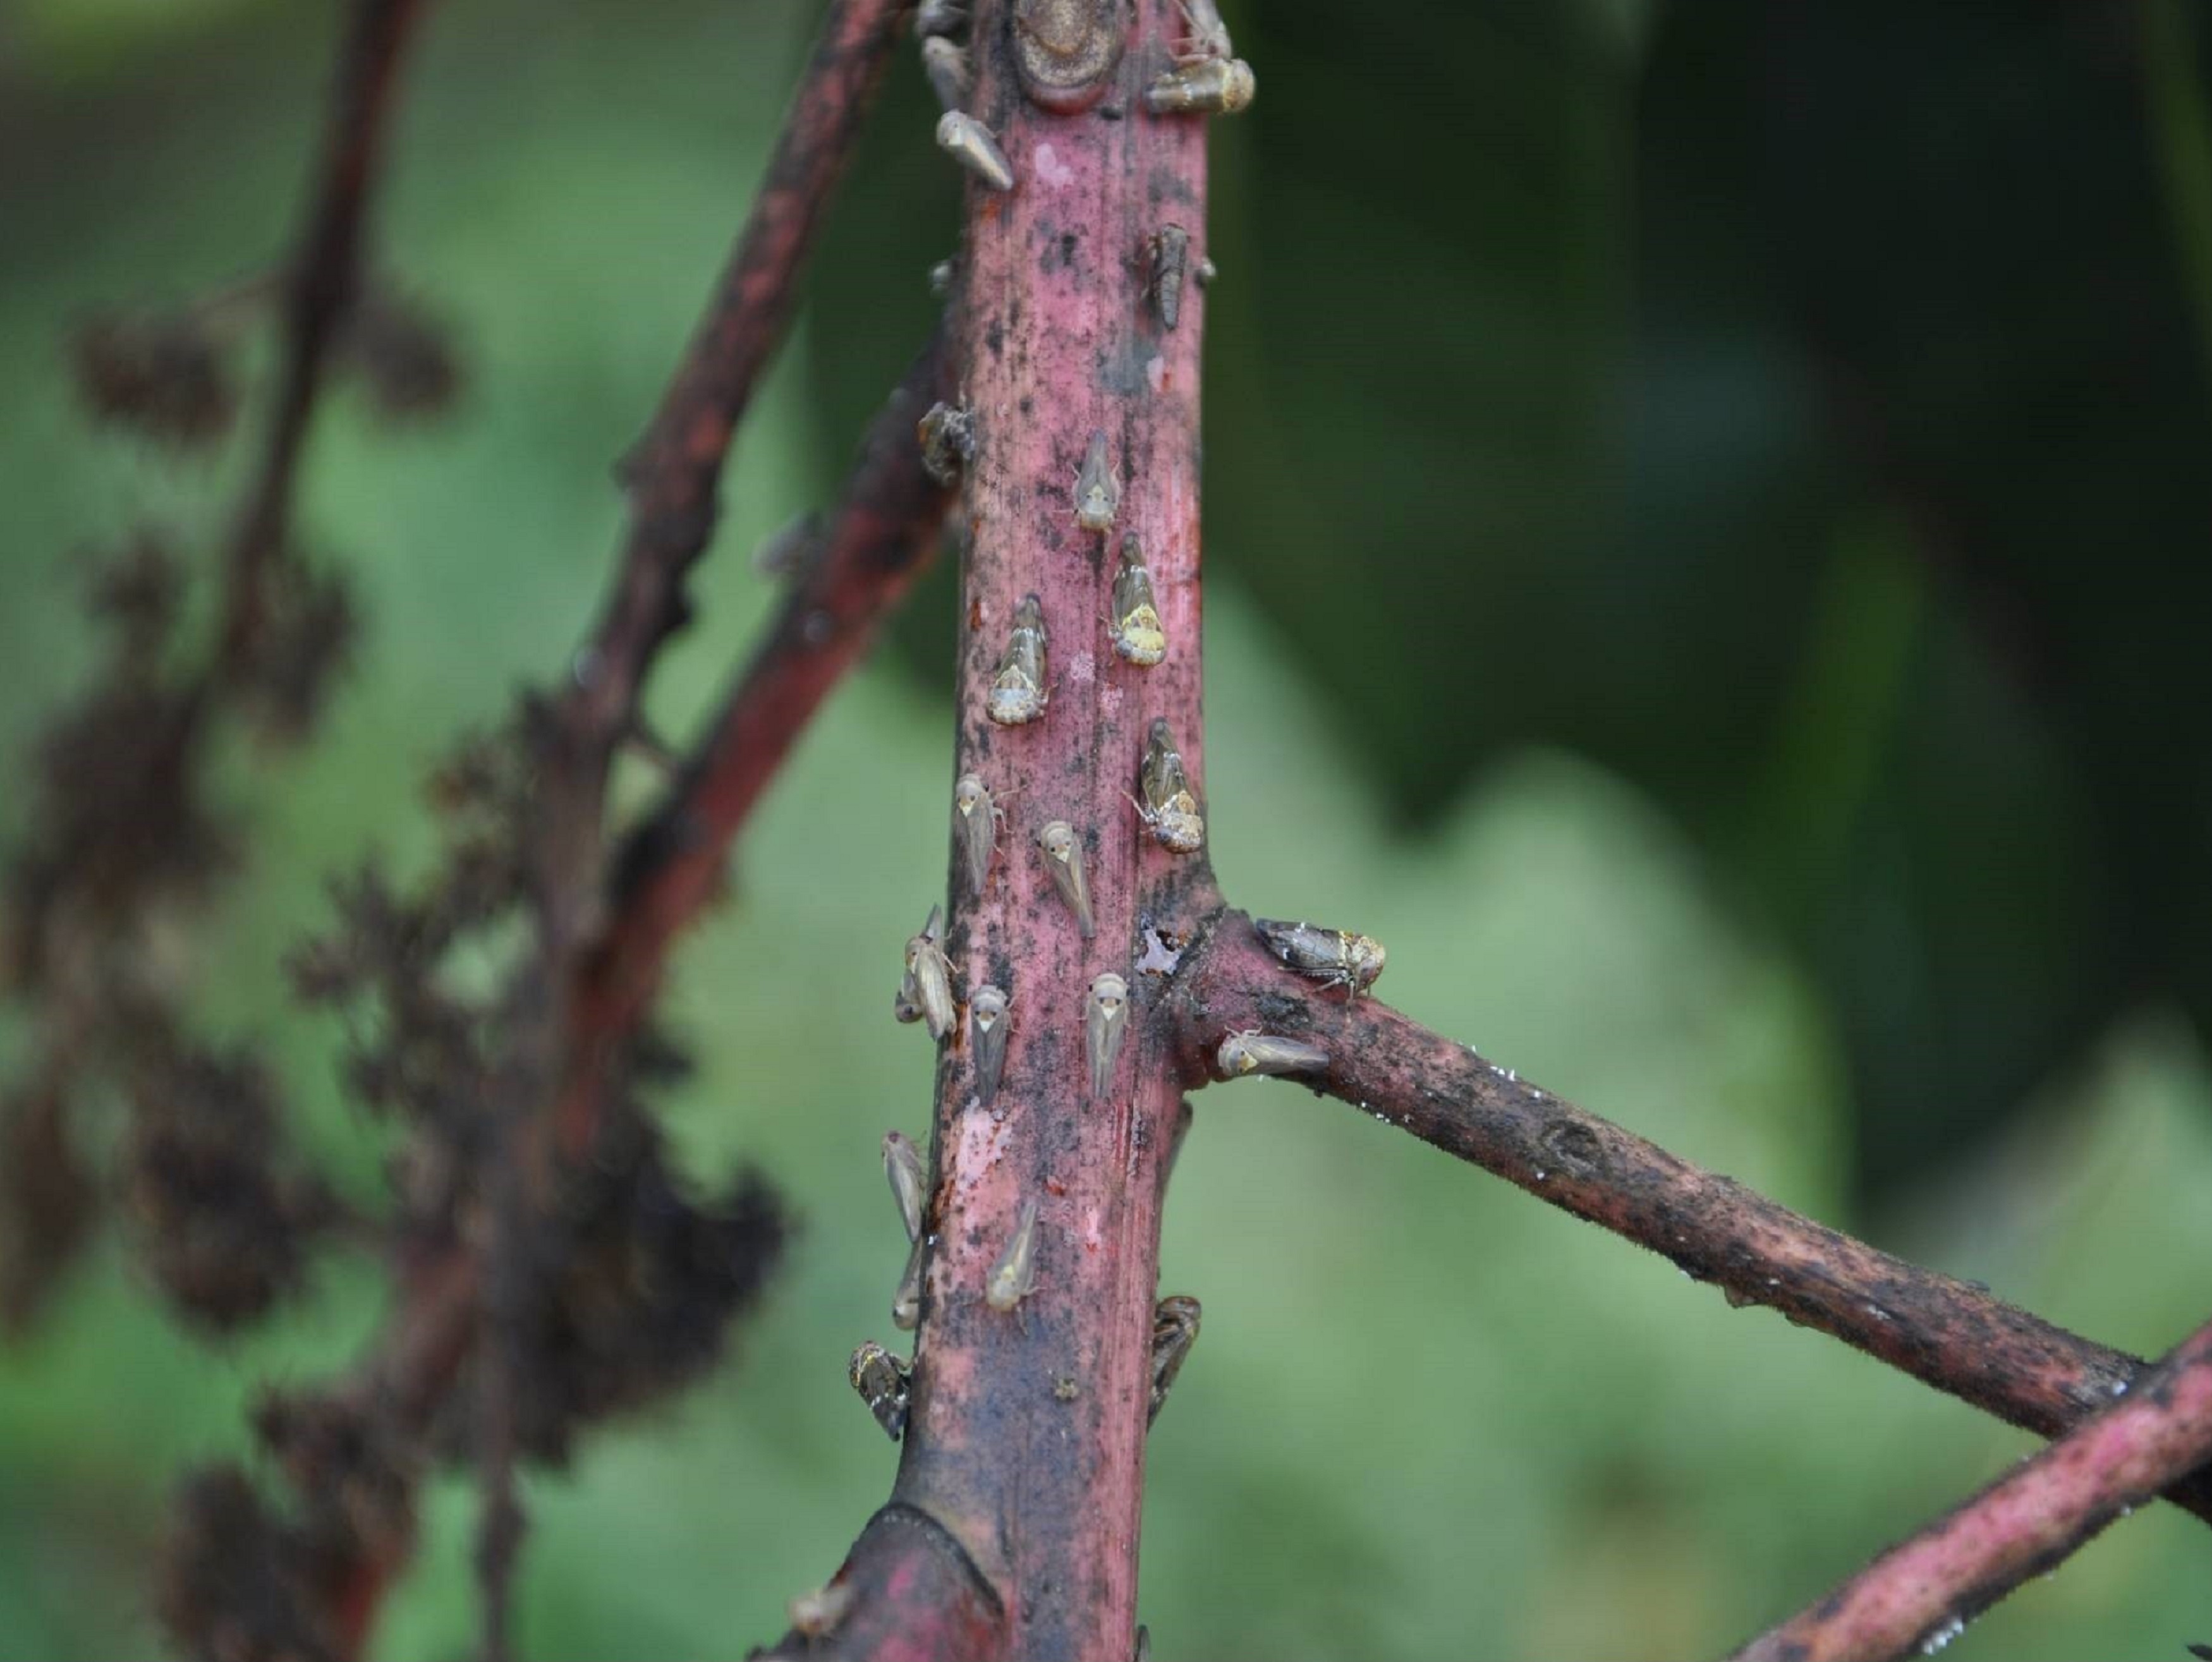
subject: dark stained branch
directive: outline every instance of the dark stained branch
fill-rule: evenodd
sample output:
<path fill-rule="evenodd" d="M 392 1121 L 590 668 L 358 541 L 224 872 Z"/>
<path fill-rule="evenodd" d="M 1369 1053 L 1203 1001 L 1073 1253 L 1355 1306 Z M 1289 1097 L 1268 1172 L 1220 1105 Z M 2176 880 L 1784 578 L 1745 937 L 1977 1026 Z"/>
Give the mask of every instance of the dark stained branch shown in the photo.
<path fill-rule="evenodd" d="M 716 492 L 732 437 L 795 306 L 799 280 L 881 79 L 905 9 L 903 0 L 834 0 L 750 211 L 708 306 L 641 442 L 623 465 L 631 509 L 611 588 L 591 638 L 577 658 L 570 715 L 590 748 L 603 756 L 629 733 L 644 674 L 658 646 L 689 616 L 683 580 L 710 539 L 719 508 Z"/>
<path fill-rule="evenodd" d="M 258 634 L 268 604 L 269 567 L 284 557 L 300 459 L 332 353 L 363 282 L 362 249 L 367 209 L 388 128 L 398 65 L 423 0 L 362 0 L 351 16 L 306 227 L 283 275 L 280 378 L 272 418 L 229 546 L 219 668 L 226 673 L 240 670 Z"/>
<path fill-rule="evenodd" d="M 1939 1649 L 1975 1617 L 2028 1579 L 2053 1568 L 2129 1511 L 2195 1474 L 2201 1481 L 2212 1458 L 2212 1325 L 2201 1329 L 2140 1378 L 2126 1395 L 1950 1513 L 1890 1550 L 1814 1605 L 1735 1652 L 1735 1662 L 1876 1662 Z"/>
<path fill-rule="evenodd" d="M 933 340 L 872 425 L 811 561 L 796 578 L 780 611 L 661 803 L 617 852 L 608 889 L 608 924 L 583 963 L 574 1010 L 561 1137 L 572 1156 L 587 1137 L 591 1101 L 611 1052 L 630 1034 L 653 994 L 674 937 L 713 899 L 734 837 L 817 707 L 872 645 L 877 628 L 933 560 L 951 493 L 925 470 L 915 432 L 916 420 L 946 389 L 942 340 Z"/>
<path fill-rule="evenodd" d="M 1726 1177 L 1706 1172 L 1610 1122 L 1587 1113 L 1369 998 L 1352 1003 L 1290 974 L 1262 947 L 1249 916 L 1231 909 L 1216 915 L 1179 970 L 1174 998 L 1185 1078 L 1202 1081 L 1224 1037 L 1253 1028 L 1320 1045 L 1333 1058 L 1315 1085 L 1577 1216 L 1661 1253 L 1695 1279 L 1717 1284 L 1733 1306 L 1765 1305 L 2014 1425 L 2047 1437 L 2064 1433 L 2129 1391 L 2148 1366 L 2141 1360 L 2075 1336 L 1954 1277 L 1913 1265 L 1797 1215 Z M 2173 1485 L 2166 1498 L 2212 1522 L 2212 1474 L 2198 1473 Z"/>
<path fill-rule="evenodd" d="M 474 1369 L 495 1445 L 483 1465 L 487 1491 L 478 1550 L 487 1598 L 487 1638 L 495 1650 L 504 1643 L 503 1588 L 520 1518 L 513 1501 L 513 1398 L 512 1313 L 493 1307 L 522 1273 L 523 1230 L 558 1203 L 562 1161 L 556 1130 L 570 1125 L 586 1151 L 599 1127 L 605 1091 L 578 1092 L 574 1115 L 556 1116 L 602 934 L 623 926 L 606 908 L 612 873 L 604 846 L 606 784 L 616 752 L 635 728 L 639 696 L 653 657 L 689 615 L 683 582 L 710 541 L 726 447 L 794 305 L 799 275 L 878 84 L 903 13 L 901 0 L 834 0 L 747 222 L 646 435 L 623 470 L 631 509 L 601 615 L 524 743 L 532 745 L 538 785 L 522 853 L 535 943 L 502 998 L 500 1054 L 488 1082 L 495 1225 L 489 1240 L 460 1239 L 403 1268 L 404 1300 L 356 1370 L 351 1390 L 374 1397 L 401 1436 L 422 1439 Z M 325 1578 L 335 1592 L 325 1623 L 357 1655 L 412 1543 L 387 1541 Z M 886 568 L 917 562 L 907 543 L 927 543 L 943 509 L 933 499 L 904 519 L 889 504 L 871 535 Z M 723 816 L 724 836 L 734 836 L 743 810 Z M 811 701 L 785 713 L 802 722 L 814 707 Z"/>

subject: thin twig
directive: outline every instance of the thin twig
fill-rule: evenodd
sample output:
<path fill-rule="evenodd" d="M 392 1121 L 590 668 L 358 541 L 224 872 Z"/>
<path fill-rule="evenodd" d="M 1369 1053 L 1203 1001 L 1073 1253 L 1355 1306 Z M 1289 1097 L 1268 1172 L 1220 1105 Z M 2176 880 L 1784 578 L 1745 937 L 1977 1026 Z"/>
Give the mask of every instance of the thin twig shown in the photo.
<path fill-rule="evenodd" d="M 848 574 L 833 584 L 836 616 L 846 622 L 823 652 L 840 672 L 856 659 L 871 618 L 888 605 L 868 599 L 865 585 L 877 580 L 892 594 L 906 585 L 934 549 L 945 497 L 921 471 L 902 400 L 912 384 L 880 416 L 831 522 L 820 570 Z M 362 1388 L 384 1400 L 404 1428 L 418 1436 L 437 1415 L 477 1342 L 489 1266 L 479 1247 L 457 1246 L 408 1271 L 403 1303 L 359 1368 Z M 698 912 L 667 903 L 685 880 L 644 852 L 657 845 L 677 864 L 711 872 L 726 856 L 768 775 L 763 771 L 742 801 L 716 802 L 698 839 L 650 840 L 641 831 L 609 874 L 608 890 L 618 897 L 592 962 L 642 963 L 641 953 L 664 951 L 678 926 Z M 710 758 L 727 749 L 732 733 L 746 733 L 747 772 L 765 758 L 782 756 L 828 688 L 823 664 L 792 652 L 786 614 L 757 650 L 754 664 L 789 663 L 810 696 L 786 696 L 796 682 L 774 676 L 746 675 L 706 738 L 685 763 L 672 800 L 647 825 L 684 823 L 683 781 L 720 777 Z M 608 1024 L 589 995 L 577 1001 L 576 1057 L 596 1034 L 602 1059 L 628 1027 Z M 372 1624 L 375 1605 L 399 1565 L 364 1568 L 362 1608 L 348 1630 L 356 1654 Z M 558 1122 L 588 1143 L 600 1098 L 593 1089 L 578 1093 Z M 621 1021 L 633 1022 L 642 1004 L 625 1000 Z M 654 906 L 650 921 L 633 919 L 633 907 Z M 574 1077 L 597 1078 L 579 1059 Z M 616 942 L 631 942 L 636 952 L 617 952 Z M 639 873 L 635 885 L 621 880 L 623 870 Z M 757 699 L 743 695 L 747 686 L 763 688 Z M 542 1137 L 553 1122 L 534 1121 Z"/>
<path fill-rule="evenodd" d="M 945 391 L 942 340 L 933 339 L 871 427 L 811 564 L 798 578 L 779 613 L 658 808 L 627 840 L 612 863 L 607 925 L 583 965 L 572 1026 L 569 1073 L 561 1116 L 563 1149 L 573 1157 L 588 1139 L 591 1107 L 607 1061 L 633 1029 L 656 989 L 672 939 L 714 897 L 734 836 L 821 702 L 870 646 L 878 625 L 932 561 L 951 493 L 924 470 L 914 429 L 918 416 Z"/>
<path fill-rule="evenodd" d="M 1917 1267 L 1794 1213 L 1730 1179 L 1705 1171 L 1612 1123 L 1583 1111 L 1369 998 L 1353 1002 L 1298 980 L 1266 952 L 1244 913 L 1225 910 L 1208 921 L 1176 978 L 1182 1066 L 1194 1083 L 1206 1077 L 1222 1038 L 1250 1028 L 1295 1036 L 1325 1048 L 1331 1060 L 1314 1086 L 1518 1186 L 1540 1198 L 1662 1254 L 1695 1279 L 1717 1284 L 1733 1306 L 1765 1305 L 2011 1423 L 2048 1437 L 2066 1432 L 2130 1389 L 2148 1364 L 2076 1336 L 1951 1277 Z M 2181 1480 L 2166 1497 L 2212 1522 L 2212 1473 Z"/>
<path fill-rule="evenodd" d="M 827 15 L 747 220 L 710 300 L 643 438 L 623 465 L 631 507 L 611 586 L 589 641 L 577 656 L 570 714 L 584 742 L 603 758 L 630 731 L 645 670 L 659 645 L 687 620 L 684 579 L 708 544 L 718 512 L 717 488 L 732 434 L 795 306 L 799 279 L 878 85 L 905 9 L 904 0 L 836 0 Z"/>
<path fill-rule="evenodd" d="M 501 1343 L 498 1316 L 486 1300 L 514 1272 L 516 1211 L 551 1203 L 555 1099 L 566 1067 L 609 873 L 602 843 L 606 781 L 615 752 L 635 723 L 639 692 L 659 646 L 686 621 L 684 579 L 709 542 L 726 446 L 793 306 L 799 274 L 875 90 L 903 12 L 902 0 L 836 0 L 830 9 L 744 228 L 644 440 L 626 468 L 631 506 L 609 595 L 555 706 L 528 858 L 537 943 L 507 998 L 506 1047 L 490 1103 L 503 1161 L 520 1191 L 514 1207 L 500 1207 L 489 1244 L 458 1246 L 408 1273 L 409 1295 L 357 1368 L 358 1390 L 381 1392 L 402 1433 L 425 1433 L 477 1346 Z M 487 1644 L 495 1653 L 504 1645 L 504 1568 L 515 1529 L 510 1457 L 490 1463 L 479 1553 L 485 1573 Z M 331 1578 L 343 1598 L 331 1622 L 353 1655 L 366 1641 L 382 1598 L 403 1565 L 382 1561 Z M 602 1098 L 586 1092 L 574 1117 L 587 1145 Z M 940 508 L 904 531 L 920 541 L 933 532 Z M 878 534 L 888 547 L 902 528 L 887 525 Z"/>
<path fill-rule="evenodd" d="M 422 7 L 421 0 L 362 0 L 352 15 L 306 227 L 283 276 L 282 362 L 273 415 L 228 549 L 218 672 L 237 673 L 250 652 L 267 607 L 269 568 L 284 556 L 298 468 L 331 354 L 362 284 L 363 226 L 377 165 L 386 139 L 398 60 Z"/>
<path fill-rule="evenodd" d="M 2212 1325 L 2200 1329 L 2142 1377 L 2128 1395 L 1874 1562 L 1819 1603 L 1735 1652 L 1734 1662 L 1875 1662 L 1940 1649 L 1976 1616 L 2033 1575 L 2050 1570 L 2126 1513 L 2212 1459 Z"/>

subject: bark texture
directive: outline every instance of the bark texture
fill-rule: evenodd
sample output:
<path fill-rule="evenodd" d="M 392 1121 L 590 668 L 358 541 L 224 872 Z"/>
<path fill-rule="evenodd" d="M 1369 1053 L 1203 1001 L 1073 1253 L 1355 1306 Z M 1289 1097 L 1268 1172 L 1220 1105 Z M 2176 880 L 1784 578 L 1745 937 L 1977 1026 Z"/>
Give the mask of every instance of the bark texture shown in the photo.
<path fill-rule="evenodd" d="M 1205 123 L 1146 112 L 1142 88 L 1164 70 L 1183 26 L 1173 0 L 1097 9 L 1134 27 L 1097 102 L 1073 113 L 1053 114 L 1024 96 L 1011 63 L 1018 22 L 1006 0 L 978 0 L 970 39 L 976 76 L 971 112 L 999 136 L 1018 182 L 1006 195 L 971 185 L 955 333 L 976 441 L 957 529 L 963 543 L 953 779 L 977 773 L 1006 813 L 985 889 L 974 893 L 954 851 L 948 947 L 957 998 L 991 983 L 1012 995 L 1012 1025 L 1003 1081 L 990 1107 L 979 1101 L 963 1014 L 939 1065 L 924 1314 L 917 1344 L 913 1410 L 893 1501 L 935 1520 L 993 1591 L 1004 1617 L 988 1647 L 975 1630 L 945 1654 L 1127 1658 L 1133 1644 L 1138 1541 L 1162 1179 L 1180 1096 L 1152 1010 L 1164 979 L 1148 971 L 1150 925 L 1211 882 L 1204 854 L 1172 854 L 1149 835 L 1131 803 L 1151 722 L 1168 720 L 1194 780 L 1201 779 L 1198 364 L 1205 306 L 1193 289 L 1168 329 L 1150 286 L 1154 238 L 1172 225 L 1204 252 Z M 997 725 L 985 712 L 1018 604 L 1038 596 L 1048 634 L 1043 715 L 1023 725 Z M 1149 567 L 1167 644 L 1163 662 L 1144 668 L 1117 657 L 1109 639 L 1115 573 L 1133 533 Z M 1092 1094 L 1086 1054 L 1085 988 L 1105 972 L 1129 984 L 1128 1030 L 1103 1093 Z M 1096 932 L 1087 940 L 1050 879 L 1036 837 L 1054 820 L 1071 825 L 1081 846 Z M 987 1285 L 1030 1201 L 1038 1204 L 1035 1289 L 1010 1313 L 986 1301 Z M 1119 501 L 1110 531 L 1078 524 L 1078 476 L 1099 432 Z M 839 1637 L 842 1653 L 884 1655 L 857 1631 Z"/>
<path fill-rule="evenodd" d="M 2106 1407 L 2148 1369 L 2143 1361 L 2081 1337 L 1954 1277 L 1907 1263 L 1802 1216 L 1725 1176 L 1705 1171 L 1613 1123 L 1582 1109 L 1370 998 L 1353 1002 L 1291 974 L 1263 949 L 1249 916 L 1230 909 L 1209 919 L 1176 988 L 1183 1078 L 1194 1086 L 1207 1078 L 1223 1038 L 1252 1028 L 1306 1040 L 1329 1052 L 1316 1087 L 1518 1186 L 1539 1198 L 1661 1253 L 1695 1279 L 1717 1284 L 1734 1306 L 1765 1305 L 2025 1429 L 2055 1437 Z M 2177 1481 L 2166 1497 L 2212 1522 L 2212 1473 L 2198 1472 Z"/>

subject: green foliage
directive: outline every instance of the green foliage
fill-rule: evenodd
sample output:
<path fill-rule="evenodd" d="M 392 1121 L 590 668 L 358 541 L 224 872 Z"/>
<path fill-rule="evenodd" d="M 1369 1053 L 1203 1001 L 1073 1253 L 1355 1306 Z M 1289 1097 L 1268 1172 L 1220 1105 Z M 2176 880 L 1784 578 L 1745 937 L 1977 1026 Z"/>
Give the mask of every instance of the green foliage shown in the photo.
<path fill-rule="evenodd" d="M 1219 133 L 1208 403 L 1210 818 L 1223 876 L 1243 905 L 1364 929 L 1389 943 L 1395 1003 L 1672 1149 L 2111 1342 L 2154 1351 L 2201 1318 L 2212 1197 L 2212 1078 L 2191 1022 L 2204 993 L 2200 560 L 2205 396 L 2122 12 L 1841 6 L 1644 9 L 1592 2 L 1536 24 L 1509 7 L 1231 10 L 1263 96 Z M 2030 1442 L 1287 1083 L 1206 1092 L 1169 1215 L 1164 1288 L 1204 1299 L 1206 1330 L 1152 1441 L 1142 1605 L 1160 1656 L 1675 1655 L 1714 1652 L 1811 1596 Z M 307 520 L 356 579 L 367 631 L 320 740 L 271 769 L 228 759 L 252 858 L 194 949 L 208 1034 L 258 1039 L 343 1191 L 374 1204 L 381 1139 L 338 1101 L 333 1022 L 288 1004 L 281 956 L 327 920 L 322 880 L 375 847 L 404 868 L 429 846 L 416 786 L 451 738 L 557 668 L 595 600 L 620 508 L 608 476 L 678 349 L 763 153 L 808 20 L 796 6 L 487 4 L 437 15 L 403 123 L 383 240 L 392 266 L 459 328 L 470 377 L 458 417 L 393 437 L 349 397 L 317 431 Z M 842 1380 L 851 1346 L 885 1331 L 904 1246 L 875 1159 L 884 1128 L 923 1129 L 928 1047 L 886 1018 L 900 943 L 945 876 L 946 590 L 811 732 L 739 849 L 732 900 L 684 949 L 669 1014 L 702 1065 L 674 1098 L 671 1137 L 702 1178 L 757 1159 L 805 1213 L 793 1264 L 727 1366 L 679 1403 L 530 1481 L 520 1642 L 532 1656 L 734 1655 L 771 1634 L 884 1495 L 894 1456 Z M 21 93 L 0 81 L 0 350 L 5 755 L 17 759 L 93 651 L 72 605 L 73 550 L 158 518 L 204 554 L 229 474 L 91 437 L 66 387 L 65 326 L 97 304 L 187 297 L 276 246 L 293 202 L 325 40 L 292 9 L 206 3 L 142 34 L 40 6 Z M 342 1368 L 380 1313 L 368 1265 L 329 1260 L 289 1319 L 216 1350 L 174 1329 L 110 1241 L 32 1340 L 0 1352 L 0 1654 L 147 1654 L 149 1542 L 173 1471 L 240 1446 L 252 1390 Z M 770 604 L 743 551 L 814 497 L 926 323 L 925 268 L 951 249 L 955 193 L 902 62 L 796 345 L 742 440 L 700 617 L 653 682 L 656 719 L 687 733 Z M 2212 1635 L 2197 1523 L 2158 1509 L 1969 1630 L 1966 1659 L 2170 1653 Z M 447 1481 L 377 1653 L 431 1659 L 468 1644 L 470 1494 Z M 2022 678 L 1991 596 L 2048 638 L 2063 675 Z M 1872 447 L 1844 419 L 1862 399 L 1893 425 Z"/>

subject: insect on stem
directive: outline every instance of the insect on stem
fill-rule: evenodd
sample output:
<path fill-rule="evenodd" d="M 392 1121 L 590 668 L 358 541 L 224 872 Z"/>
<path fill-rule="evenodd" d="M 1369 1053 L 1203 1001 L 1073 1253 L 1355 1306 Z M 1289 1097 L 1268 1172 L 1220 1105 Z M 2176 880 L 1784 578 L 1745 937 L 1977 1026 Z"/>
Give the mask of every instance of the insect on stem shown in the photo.
<path fill-rule="evenodd" d="M 1037 843 L 1055 889 L 1075 917 L 1081 936 L 1087 940 L 1095 936 L 1095 924 L 1089 897 L 1083 844 L 1067 821 L 1056 820 L 1047 822 L 1039 832 Z"/>
<path fill-rule="evenodd" d="M 1108 1095 L 1114 1068 L 1127 1028 L 1128 991 L 1125 979 L 1116 974 L 1106 971 L 1094 979 L 1087 990 L 1085 1007 L 1085 1040 L 1091 1097 L 1095 1099 Z"/>
<path fill-rule="evenodd" d="M 963 112 L 949 109 L 942 117 L 936 130 L 936 143 L 969 173 L 992 191 L 1012 191 L 1017 181 L 1011 164 L 991 130 Z"/>
<path fill-rule="evenodd" d="M 1304 924 L 1255 918 L 1253 925 L 1267 949 L 1294 973 L 1321 981 L 1327 987 L 1346 987 L 1349 1001 L 1370 986 L 1383 971 L 1387 955 L 1382 943 L 1364 935 Z"/>
<path fill-rule="evenodd" d="M 1004 725 L 1018 725 L 1035 721 L 1044 713 L 1049 696 L 1045 686 L 1047 635 L 1040 598 L 1032 592 L 1018 604 L 1005 652 L 987 700 L 987 713 L 993 722 Z"/>
<path fill-rule="evenodd" d="M 1110 531 L 1118 512 L 1121 492 L 1120 480 L 1111 461 L 1108 434 L 1101 428 L 1091 432 L 1085 454 L 1079 470 L 1076 490 L 1076 516 L 1079 525 L 1087 531 Z"/>
<path fill-rule="evenodd" d="M 971 1037 L 978 1100 L 986 1107 L 994 1103 L 1004 1067 L 1010 1030 L 1010 1013 L 1008 996 L 996 986 L 986 985 L 975 989 L 969 1000 Z"/>
<path fill-rule="evenodd" d="M 908 1007 L 918 1011 L 934 1040 L 941 1040 L 951 1031 L 955 1013 L 950 983 L 951 963 L 939 944 L 942 930 L 942 909 L 933 905 L 921 932 L 908 940 L 905 951 L 905 974 L 895 1006 L 895 1014 Z"/>
<path fill-rule="evenodd" d="M 1115 652 L 1125 660 L 1139 667 L 1154 667 L 1164 659 L 1166 642 L 1139 537 L 1133 531 L 1123 536 L 1121 562 L 1113 585 L 1111 641 Z"/>
<path fill-rule="evenodd" d="M 981 895 L 986 886 L 996 841 L 997 823 L 1004 816 L 979 775 L 970 773 L 963 774 L 955 785 L 954 834 L 973 893 Z"/>
<path fill-rule="evenodd" d="M 1285 1076 L 1326 1071 L 1331 1058 L 1327 1050 L 1301 1040 L 1249 1029 L 1224 1037 L 1217 1052 L 1217 1066 L 1221 1077 L 1231 1079 L 1251 1075 Z"/>
<path fill-rule="evenodd" d="M 1021 1301 L 1033 1291 L 1036 1277 L 1036 1239 L 1040 1204 L 1034 1198 L 1023 1201 L 1014 1234 L 987 1277 L 986 1301 L 989 1307 L 1002 1313 L 1015 1313 Z"/>
<path fill-rule="evenodd" d="M 908 1415 L 910 1369 L 905 1362 L 873 1340 L 861 1344 L 852 1355 L 848 1368 L 848 1381 L 869 1408 L 880 1427 L 893 1441 L 901 1440 Z"/>
<path fill-rule="evenodd" d="M 1168 723 L 1160 717 L 1152 722 L 1140 769 L 1139 782 L 1143 800 L 1139 805 L 1139 816 L 1160 845 L 1172 852 L 1196 853 L 1205 844 L 1205 823 Z"/>
<path fill-rule="evenodd" d="M 1202 1313 L 1199 1300 L 1188 1295 L 1171 1295 L 1158 1301 L 1155 1310 L 1151 1356 L 1152 1379 L 1147 1426 L 1156 1419 L 1199 1334 Z"/>

